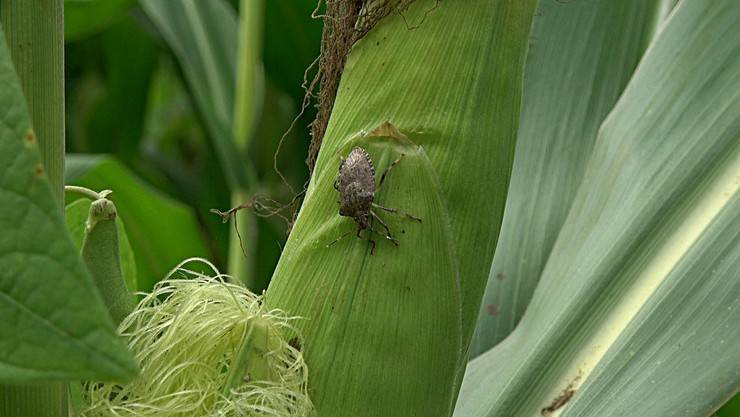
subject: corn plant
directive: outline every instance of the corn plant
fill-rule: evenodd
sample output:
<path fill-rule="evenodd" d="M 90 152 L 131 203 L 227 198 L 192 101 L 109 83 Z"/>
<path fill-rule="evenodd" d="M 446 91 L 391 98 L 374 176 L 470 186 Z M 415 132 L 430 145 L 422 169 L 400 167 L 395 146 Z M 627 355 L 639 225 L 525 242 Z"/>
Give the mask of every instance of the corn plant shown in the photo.
<path fill-rule="evenodd" d="M 740 9 L 730 0 L 575 1 L 547 0 L 363 2 L 365 8 L 399 6 L 354 44 L 346 60 L 328 125 L 301 207 L 263 299 L 248 291 L 255 260 L 243 257 L 254 253 L 254 214 L 240 211 L 241 233 L 232 232 L 228 265 L 234 281 L 228 284 L 209 262 L 207 274 L 181 263 L 182 278 L 143 276 L 134 263 L 126 231 L 137 230 L 136 216 L 125 217 L 126 194 L 98 179 L 93 189 L 67 187 L 90 198 L 66 207 L 67 227 L 61 211 L 61 178 L 43 167 L 60 163 L 62 154 L 44 146 L 63 128 L 44 125 L 42 102 L 59 110 L 59 99 L 40 94 L 17 42 L 23 7 L 2 0 L 0 9 L 5 37 L 0 34 L 0 158 L 2 218 L 0 290 L 0 415 L 69 415 L 65 383 L 84 394 L 72 398 L 71 413 L 86 416 L 141 415 L 399 416 L 690 416 L 733 415 L 739 386 L 740 196 Z M 239 159 L 256 140 L 265 83 L 259 50 L 265 2 L 243 0 L 238 20 L 226 2 L 140 0 L 140 8 L 174 54 L 213 143 L 235 205 L 259 188 L 252 163 Z M 164 278 L 135 308 L 129 293 Z"/>

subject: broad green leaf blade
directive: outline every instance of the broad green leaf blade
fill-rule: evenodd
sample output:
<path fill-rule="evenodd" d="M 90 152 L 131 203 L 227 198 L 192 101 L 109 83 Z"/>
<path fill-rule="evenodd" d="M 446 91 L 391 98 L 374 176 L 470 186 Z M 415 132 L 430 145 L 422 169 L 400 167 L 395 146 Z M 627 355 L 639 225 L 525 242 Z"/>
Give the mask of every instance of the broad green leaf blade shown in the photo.
<path fill-rule="evenodd" d="M 88 214 L 92 203 L 89 199 L 81 198 L 65 206 L 65 219 L 67 228 L 78 251 L 81 251 Z M 124 276 L 128 290 L 132 293 L 139 291 L 136 276 L 137 272 L 136 267 L 135 256 L 127 236 L 121 216 L 116 216 L 116 223 L 119 241 L 121 270 Z M 110 196 L 111 200 L 115 200 L 114 196 Z"/>
<path fill-rule="evenodd" d="M 138 291 L 148 291 L 175 266 L 184 259 L 197 256 L 206 258 L 209 252 L 200 233 L 199 226 L 193 213 L 185 206 L 157 192 L 137 177 L 112 157 L 91 156 L 97 164 L 89 164 L 88 155 L 69 155 L 67 159 L 67 169 L 82 175 L 75 177 L 67 176 L 67 183 L 97 190 L 110 189 L 120 215 L 125 221 L 125 228 L 136 257 Z M 78 165 L 87 168 L 81 170 Z"/>
<path fill-rule="evenodd" d="M 346 64 L 332 116 L 304 202 L 265 298 L 268 304 L 307 319 L 295 322 L 305 336 L 305 352 L 311 375 L 311 395 L 320 416 L 447 416 L 451 413 L 467 353 L 499 229 L 511 165 L 518 114 L 523 59 L 534 0 L 445 2 L 422 0 L 414 2 L 405 16 L 391 15 L 354 46 Z M 379 233 L 374 256 L 365 231 L 361 240 L 354 236 L 357 225 L 349 218 L 339 216 L 338 195 L 333 187 L 340 161 L 355 145 L 366 147 L 376 164 L 377 177 L 400 153 L 406 156 L 392 171 L 376 196 L 377 203 L 422 217 L 422 224 L 378 210 L 399 242 L 398 248 L 383 237 L 384 229 L 376 222 Z M 347 231 L 350 235 L 327 248 L 330 243 Z M 395 135 L 387 120 L 399 130 Z"/>
<path fill-rule="evenodd" d="M 46 177 L 26 106 L 3 35 L 0 29 L 0 102 L 3 106 L 0 116 L 0 208 L 0 291 L 0 383 L 15 383 L 37 381 L 81 379 L 124 380 L 133 377 L 136 372 L 136 364 L 122 342 L 117 338 L 113 324 L 70 238 Z"/>
<path fill-rule="evenodd" d="M 531 298 L 558 234 L 571 206 L 593 147 L 599 125 L 613 107 L 632 74 L 651 35 L 658 8 L 658 1 L 633 0 L 623 1 L 604 0 L 567 2 L 542 0 L 534 17 L 525 72 L 522 111 L 512 176 L 501 233 L 491 269 L 471 351 L 473 357 L 492 347 L 509 334 L 520 320 Z"/>
<path fill-rule="evenodd" d="M 732 198 L 695 241 L 647 302 L 647 306 L 628 325 L 593 372 L 592 376 L 581 388 L 573 403 L 563 415 L 585 417 L 596 415 L 610 416 L 625 415 L 672 416 L 679 410 L 682 415 L 707 416 L 738 390 L 740 381 L 738 376 L 740 328 L 737 324 L 740 320 L 740 281 L 738 277 L 740 266 L 740 194 L 731 188 L 732 182 L 737 181 L 740 170 L 740 153 L 735 152 L 734 173 L 722 182 L 730 186 L 718 192 L 735 191 Z"/>
<path fill-rule="evenodd" d="M 64 0 L 64 30 L 65 42 L 67 42 L 80 39 L 95 33 L 114 23 L 118 18 L 122 17 L 129 8 L 136 1 L 132 0 Z"/>
<path fill-rule="evenodd" d="M 181 66 L 197 107 L 203 116 L 208 133 L 212 140 L 222 164 L 225 175 L 232 189 L 238 187 L 246 190 L 249 180 L 244 158 L 238 151 L 232 139 L 237 41 L 237 18 L 232 8 L 223 0 L 198 1 L 194 0 L 139 0 L 139 3 L 152 21 L 176 56 Z"/>
<path fill-rule="evenodd" d="M 537 416 L 556 404 L 563 394 L 574 389 L 571 406 L 558 410 L 561 416 L 608 416 L 643 415 L 640 406 L 651 409 L 645 416 L 706 416 L 737 390 L 740 332 L 734 324 L 740 319 L 738 301 L 738 205 L 740 162 L 740 44 L 731 40 L 740 37 L 740 11 L 731 0 L 710 2 L 688 0 L 680 2 L 647 52 L 620 100 L 603 124 L 575 201 L 543 272 L 542 279 L 518 328 L 504 341 L 469 364 L 455 416 Z"/>

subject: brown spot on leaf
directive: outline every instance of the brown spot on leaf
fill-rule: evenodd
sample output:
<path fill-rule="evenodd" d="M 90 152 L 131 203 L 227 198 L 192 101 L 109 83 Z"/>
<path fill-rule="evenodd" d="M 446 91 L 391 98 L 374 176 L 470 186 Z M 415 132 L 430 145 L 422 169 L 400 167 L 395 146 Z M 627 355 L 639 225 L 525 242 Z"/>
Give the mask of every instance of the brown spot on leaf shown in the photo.
<path fill-rule="evenodd" d="M 507 278 L 507 273 L 503 271 L 496 273 L 496 278 L 500 280 L 503 280 Z"/>
<path fill-rule="evenodd" d="M 24 137 L 25 143 L 29 146 L 34 146 L 37 144 L 37 140 L 34 131 L 29 129 Z"/>
<path fill-rule="evenodd" d="M 568 388 L 556 398 L 553 401 L 550 405 L 546 407 L 541 410 L 541 414 L 544 416 L 550 415 L 550 414 L 566 405 L 572 398 L 576 391 L 572 388 Z"/>
<path fill-rule="evenodd" d="M 44 169 L 43 165 L 39 163 L 40 164 L 36 164 L 34 168 L 34 175 L 38 177 L 40 177 L 44 175 Z"/>
<path fill-rule="evenodd" d="M 500 312 L 500 310 L 498 306 L 493 304 L 489 304 L 487 305 L 486 306 L 486 310 L 489 315 L 498 315 Z"/>
<path fill-rule="evenodd" d="M 572 398 L 576 392 L 576 385 L 581 378 L 582 374 L 580 368 L 576 376 L 566 387 L 559 396 L 554 399 L 549 405 L 541 410 L 541 416 L 547 416 L 566 405 Z"/>

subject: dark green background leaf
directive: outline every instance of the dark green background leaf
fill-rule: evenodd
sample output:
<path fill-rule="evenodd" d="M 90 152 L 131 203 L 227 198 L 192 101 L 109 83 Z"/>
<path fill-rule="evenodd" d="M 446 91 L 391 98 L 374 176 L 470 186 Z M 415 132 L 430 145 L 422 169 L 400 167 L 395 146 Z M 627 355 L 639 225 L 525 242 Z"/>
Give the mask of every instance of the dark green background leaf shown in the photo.
<path fill-rule="evenodd" d="M 101 158 L 96 156 L 98 163 L 82 175 L 77 177 L 67 177 L 67 183 L 82 186 L 96 190 L 110 189 L 120 216 L 126 220 L 125 228 L 136 257 L 138 286 L 140 290 L 149 291 L 154 284 L 164 277 L 166 273 L 184 259 L 195 256 L 208 257 L 208 252 L 195 217 L 190 209 L 156 191 L 139 179 L 113 157 Z M 80 172 L 75 168 L 79 164 L 87 164 L 88 155 L 73 155 L 67 157 L 67 169 Z"/>
<path fill-rule="evenodd" d="M 64 21 L 65 41 L 69 41 L 79 39 L 101 30 L 112 23 L 124 13 L 125 13 L 135 0 L 64 0 Z"/>

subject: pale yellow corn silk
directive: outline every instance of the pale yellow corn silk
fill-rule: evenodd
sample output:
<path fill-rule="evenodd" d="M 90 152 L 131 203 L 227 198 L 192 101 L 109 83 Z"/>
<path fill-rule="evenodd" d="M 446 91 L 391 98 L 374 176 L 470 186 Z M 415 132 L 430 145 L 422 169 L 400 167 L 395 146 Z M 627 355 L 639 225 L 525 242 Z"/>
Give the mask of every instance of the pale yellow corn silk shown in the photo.
<path fill-rule="evenodd" d="M 289 323 L 295 319 L 278 310 L 267 311 L 260 297 L 240 286 L 228 283 L 212 264 L 202 259 L 190 259 L 180 264 L 141 301 L 137 307 L 119 326 L 119 332 L 128 339 L 128 345 L 140 364 L 141 374 L 128 384 L 102 383 L 87 383 L 83 393 L 88 406 L 78 414 L 83 417 L 149 417 L 250 416 L 271 417 L 308 416 L 313 414 L 313 408 L 307 393 L 307 369 L 301 353 L 282 338 L 282 334 L 295 332 Z M 228 376 L 230 364 L 234 361 L 244 340 L 250 340 L 249 323 L 261 323 L 262 335 L 265 328 L 272 348 L 259 354 L 262 364 L 253 364 L 271 376 L 268 380 L 258 380 L 248 375 L 239 375 L 239 382 L 226 397 L 223 393 Z M 184 267 L 195 261 L 206 265 L 215 275 L 208 276 Z"/>

